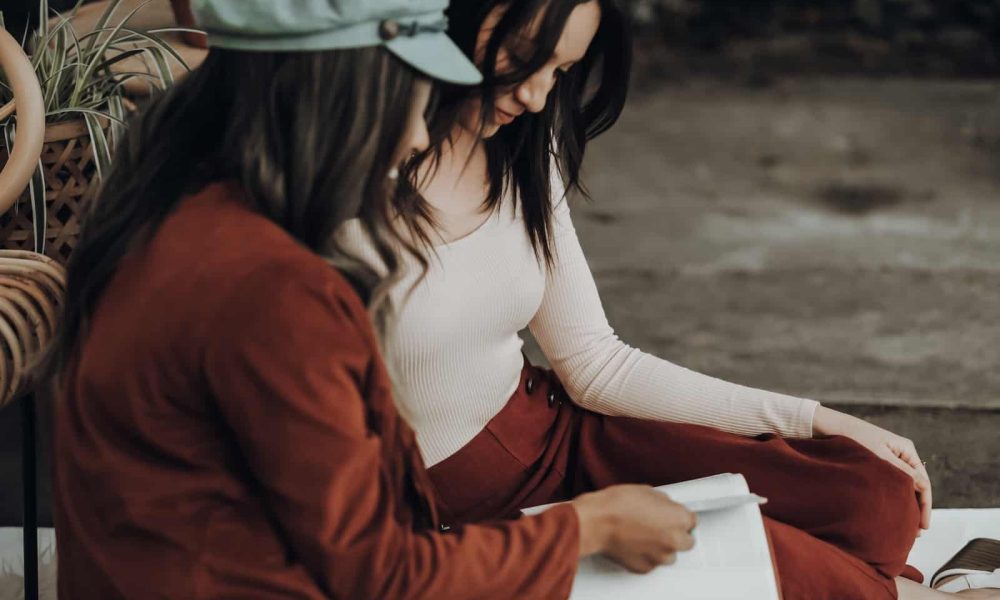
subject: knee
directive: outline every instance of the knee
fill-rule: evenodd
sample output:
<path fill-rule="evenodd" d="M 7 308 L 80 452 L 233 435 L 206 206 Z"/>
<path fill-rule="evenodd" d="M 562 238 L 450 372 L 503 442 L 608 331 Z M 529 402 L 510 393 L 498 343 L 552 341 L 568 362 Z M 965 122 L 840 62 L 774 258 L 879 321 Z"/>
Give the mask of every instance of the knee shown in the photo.
<path fill-rule="evenodd" d="M 858 558 L 805 532 L 782 523 L 765 518 L 764 523 L 768 536 L 784 600 L 842 600 L 846 598 L 863 598 L 867 600 L 896 598 L 895 587 L 892 578 L 882 576 L 869 565 L 865 564 Z"/>
<path fill-rule="evenodd" d="M 844 513 L 846 540 L 852 553 L 861 558 L 887 575 L 895 576 L 902 572 L 919 528 L 920 511 L 913 480 L 909 475 L 888 462 L 867 451 L 866 455 L 851 467 L 856 483 L 850 506 L 844 506 Z"/>

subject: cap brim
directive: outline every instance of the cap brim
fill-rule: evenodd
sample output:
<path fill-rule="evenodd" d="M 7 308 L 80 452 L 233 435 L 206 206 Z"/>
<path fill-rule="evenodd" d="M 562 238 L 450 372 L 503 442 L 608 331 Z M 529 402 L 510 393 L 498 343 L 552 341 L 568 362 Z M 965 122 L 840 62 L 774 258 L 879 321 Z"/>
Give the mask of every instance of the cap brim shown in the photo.
<path fill-rule="evenodd" d="M 482 76 L 473 64 L 445 33 L 431 33 L 414 36 L 400 36 L 385 43 L 386 47 L 402 60 L 429 77 L 449 83 L 463 85 L 473 85 L 481 82 Z"/>

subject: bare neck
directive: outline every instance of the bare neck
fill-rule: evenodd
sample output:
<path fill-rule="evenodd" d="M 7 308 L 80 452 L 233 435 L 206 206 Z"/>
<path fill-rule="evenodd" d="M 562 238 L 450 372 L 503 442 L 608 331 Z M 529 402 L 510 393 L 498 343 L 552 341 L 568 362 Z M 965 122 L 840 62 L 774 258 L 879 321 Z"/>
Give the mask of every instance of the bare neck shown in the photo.
<path fill-rule="evenodd" d="M 463 237 L 480 226 L 487 217 L 483 207 L 489 190 L 485 149 L 479 138 L 466 130 L 456 126 L 448 140 L 444 142 L 439 160 L 433 167 L 425 166 L 418 175 L 421 181 L 420 192 L 432 209 L 439 236 L 447 243 Z"/>

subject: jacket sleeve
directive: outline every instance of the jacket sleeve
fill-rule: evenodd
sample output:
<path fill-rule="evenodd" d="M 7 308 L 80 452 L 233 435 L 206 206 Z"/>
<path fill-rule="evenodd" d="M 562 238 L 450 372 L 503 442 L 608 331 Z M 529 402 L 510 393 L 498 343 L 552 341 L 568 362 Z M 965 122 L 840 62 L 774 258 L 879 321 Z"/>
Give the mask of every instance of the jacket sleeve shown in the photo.
<path fill-rule="evenodd" d="M 462 527 L 453 532 L 415 531 L 397 516 L 411 509 L 401 506 L 382 462 L 381 440 L 366 425 L 366 402 L 360 391 L 371 361 L 378 360 L 367 313 L 344 279 L 325 266 L 298 269 L 294 264 L 258 268 L 212 324 L 212 336 L 205 342 L 204 371 L 221 416 L 234 433 L 242 455 L 293 555 L 327 593 L 336 598 L 392 599 L 505 598 L 567 598 L 576 568 L 579 539 L 578 522 L 571 506 L 558 507 L 536 517 Z"/>

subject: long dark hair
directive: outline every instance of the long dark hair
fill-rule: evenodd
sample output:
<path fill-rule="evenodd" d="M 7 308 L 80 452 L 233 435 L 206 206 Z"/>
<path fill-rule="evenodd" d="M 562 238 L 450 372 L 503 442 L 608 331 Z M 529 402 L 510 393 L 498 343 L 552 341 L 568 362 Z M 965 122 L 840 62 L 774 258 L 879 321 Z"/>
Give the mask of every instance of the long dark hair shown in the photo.
<path fill-rule="evenodd" d="M 248 206 L 279 225 L 306 247 L 332 258 L 372 306 L 387 297 L 374 270 L 340 252 L 331 233 L 345 220 L 357 217 L 372 240 L 389 275 L 397 272 L 399 261 L 395 248 L 407 245 L 389 228 L 391 185 L 388 174 L 407 124 L 417 73 L 382 48 L 370 48 L 332 51 L 282 53 L 211 50 L 204 63 L 167 92 L 151 102 L 129 128 L 98 198 L 89 208 L 68 268 L 67 292 L 60 328 L 37 374 L 54 385 L 86 332 L 98 301 L 125 255 L 148 241 L 184 196 L 213 181 L 232 180 L 239 183 Z"/>
<path fill-rule="evenodd" d="M 522 211 L 528 236 L 537 256 L 551 263 L 552 159 L 568 191 L 575 189 L 586 196 L 587 192 L 579 176 L 587 142 L 611 127 L 617 120 L 626 101 L 632 60 L 632 42 L 628 18 L 617 0 L 596 0 L 601 8 L 601 23 L 584 58 L 565 73 L 559 75 L 543 111 L 535 114 L 526 112 L 485 141 L 490 189 L 485 204 L 487 209 L 494 209 L 509 190 Z M 473 93 L 481 95 L 483 123 L 493 112 L 495 92 L 524 81 L 550 59 L 572 11 L 587 0 L 464 0 L 450 3 L 448 36 L 473 60 L 478 34 L 489 13 L 497 6 L 505 6 L 506 10 L 490 36 L 480 68 L 485 80 L 479 88 L 443 87 L 430 125 L 431 148 L 410 162 L 405 173 L 407 185 L 401 187 L 396 201 L 400 214 L 432 222 L 430 211 L 417 193 L 417 174 L 425 161 L 430 161 L 431 174 L 449 136 L 461 104 Z M 521 56 L 513 71 L 497 74 L 495 69 L 499 50 L 512 36 L 527 29 L 537 18 L 539 22 L 530 59 Z M 421 234 L 422 242 L 430 238 Z"/>

